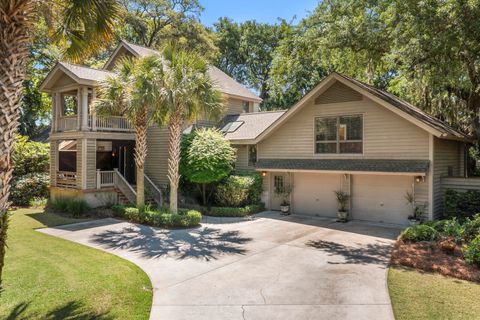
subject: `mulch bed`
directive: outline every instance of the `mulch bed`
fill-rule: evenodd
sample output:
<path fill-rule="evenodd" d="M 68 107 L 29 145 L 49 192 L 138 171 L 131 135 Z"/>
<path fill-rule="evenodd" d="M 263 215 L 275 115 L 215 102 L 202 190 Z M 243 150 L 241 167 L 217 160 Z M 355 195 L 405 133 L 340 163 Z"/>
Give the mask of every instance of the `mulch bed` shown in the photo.
<path fill-rule="evenodd" d="M 396 266 L 404 266 L 424 271 L 436 273 L 469 281 L 480 282 L 480 269 L 474 265 L 469 264 L 465 261 L 460 246 L 456 247 L 453 253 L 447 253 L 443 251 L 438 247 L 436 242 L 406 242 L 399 239 L 394 247 L 391 258 L 391 265 Z"/>

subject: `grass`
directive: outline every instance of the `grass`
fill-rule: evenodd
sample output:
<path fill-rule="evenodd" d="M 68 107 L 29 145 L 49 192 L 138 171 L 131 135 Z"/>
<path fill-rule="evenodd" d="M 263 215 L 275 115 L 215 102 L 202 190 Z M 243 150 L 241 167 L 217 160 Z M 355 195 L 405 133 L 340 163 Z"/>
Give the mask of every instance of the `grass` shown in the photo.
<path fill-rule="evenodd" d="M 131 263 L 113 255 L 75 243 L 37 232 L 36 228 L 79 222 L 81 220 L 62 217 L 51 213 L 45 213 L 40 209 L 20 209 L 12 212 L 8 234 L 6 259 L 4 271 L 3 288 L 0 298 L 0 319 L 73 319 L 77 320 L 96 319 L 148 319 L 152 300 L 151 282 L 143 271 Z"/>
<path fill-rule="evenodd" d="M 424 273 L 411 269 L 396 267 L 389 268 L 388 281 L 388 286 L 396 320 L 433 319 L 478 319 L 480 312 L 480 303 L 477 302 L 480 295 L 480 284 L 446 277 L 436 274 Z"/>

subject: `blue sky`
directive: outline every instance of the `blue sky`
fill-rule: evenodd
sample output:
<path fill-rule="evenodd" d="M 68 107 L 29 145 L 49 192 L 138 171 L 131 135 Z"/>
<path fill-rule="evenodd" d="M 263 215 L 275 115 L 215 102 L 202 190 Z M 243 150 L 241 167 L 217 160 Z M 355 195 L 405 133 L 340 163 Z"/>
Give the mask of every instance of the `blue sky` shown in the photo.
<path fill-rule="evenodd" d="M 207 26 L 211 26 L 221 17 L 227 16 L 236 22 L 241 22 L 254 19 L 259 22 L 274 23 L 278 21 L 277 18 L 282 18 L 289 21 L 296 15 L 295 23 L 304 17 L 317 6 L 319 0 L 200 0 L 201 5 L 205 8 L 201 15 L 200 20 Z"/>

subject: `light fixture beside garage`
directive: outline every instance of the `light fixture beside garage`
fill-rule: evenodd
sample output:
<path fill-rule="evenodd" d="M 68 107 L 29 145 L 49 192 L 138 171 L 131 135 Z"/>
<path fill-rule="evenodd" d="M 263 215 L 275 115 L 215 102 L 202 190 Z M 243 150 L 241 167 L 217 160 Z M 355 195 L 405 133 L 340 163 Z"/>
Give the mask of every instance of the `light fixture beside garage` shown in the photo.
<path fill-rule="evenodd" d="M 423 176 L 416 176 L 415 179 L 416 183 L 424 182 L 425 181 L 425 177 Z"/>
<path fill-rule="evenodd" d="M 262 171 L 261 173 L 262 177 L 264 177 L 268 174 L 267 173 L 266 171 Z"/>

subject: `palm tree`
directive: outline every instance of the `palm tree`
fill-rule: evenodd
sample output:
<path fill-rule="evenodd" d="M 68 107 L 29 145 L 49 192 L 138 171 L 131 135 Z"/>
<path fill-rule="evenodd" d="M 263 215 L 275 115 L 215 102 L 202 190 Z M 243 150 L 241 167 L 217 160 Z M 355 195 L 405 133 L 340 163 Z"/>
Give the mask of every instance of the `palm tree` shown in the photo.
<path fill-rule="evenodd" d="M 94 52 L 110 40 L 113 35 L 113 26 L 120 13 L 120 7 L 116 0 L 66 0 L 62 1 L 56 0 L 1 0 L 0 5 L 0 148 L 0 286 L 5 252 L 6 234 L 8 225 L 7 208 L 8 210 L 9 185 L 12 173 L 11 153 L 15 135 L 19 124 L 20 104 L 22 93 L 22 83 L 25 78 L 26 67 L 34 20 L 44 17 L 52 31 L 52 35 L 55 39 L 64 43 L 66 47 L 66 54 L 74 60 L 78 60 L 86 54 Z"/>
<path fill-rule="evenodd" d="M 116 76 L 107 78 L 99 87 L 99 99 L 94 103 L 94 107 L 99 114 L 110 115 L 124 115 L 135 128 L 135 153 L 136 173 L 137 195 L 136 203 L 139 208 L 143 207 L 145 203 L 144 192 L 144 175 L 145 161 L 147 154 L 147 132 L 148 126 L 152 123 L 153 115 L 159 107 L 161 91 L 163 86 L 162 69 L 163 64 L 162 59 L 158 56 L 149 56 L 140 58 L 124 58 L 120 60 L 115 69 Z"/>
<path fill-rule="evenodd" d="M 164 88 L 161 92 L 161 107 L 156 114 L 156 119 L 159 125 L 167 125 L 169 132 L 169 146 L 168 175 L 170 186 L 170 210 L 173 214 L 178 212 L 178 189 L 180 177 L 179 170 L 181 137 L 184 125 L 199 118 L 216 119 L 221 113 L 223 109 L 223 98 L 220 92 L 216 90 L 213 83 L 207 73 L 207 65 L 204 59 L 192 52 L 181 50 L 176 50 L 170 47 L 164 50 L 163 55 L 164 62 L 163 81 Z"/>

